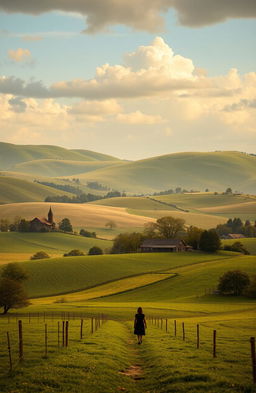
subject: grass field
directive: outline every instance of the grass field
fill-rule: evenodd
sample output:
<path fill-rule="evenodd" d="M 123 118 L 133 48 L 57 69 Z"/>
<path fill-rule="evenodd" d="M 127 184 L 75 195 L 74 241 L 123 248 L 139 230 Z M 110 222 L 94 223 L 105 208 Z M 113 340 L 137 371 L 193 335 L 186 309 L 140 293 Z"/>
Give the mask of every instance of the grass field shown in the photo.
<path fill-rule="evenodd" d="M 39 184 L 31 181 L 4 176 L 0 176 L 0 204 L 20 202 L 24 202 L 43 201 L 47 196 L 52 195 L 65 195 L 72 196 L 72 194 L 59 190 L 54 189 L 50 187 Z"/>
<path fill-rule="evenodd" d="M 242 239 L 237 239 L 237 241 L 241 242 L 250 253 L 251 254 L 255 255 L 256 253 L 256 238 L 240 238 Z M 223 241 L 222 239 L 222 244 L 225 245 L 229 245 L 233 244 L 236 240 L 228 239 L 224 239 Z"/>
<path fill-rule="evenodd" d="M 228 269 L 240 269 L 252 275 L 256 270 L 255 257 L 226 252 L 217 254 L 189 253 L 135 254 L 66 258 L 26 262 L 22 264 L 30 274 L 27 287 L 31 296 L 46 295 L 66 289 L 70 292 L 65 295 L 32 299 L 32 305 L 22 310 L 24 351 L 24 361 L 18 365 L 17 319 L 13 313 L 11 318 L 0 318 L 0 378 L 1 392 L 29 393 L 34 392 L 59 392 L 116 393 L 120 391 L 135 393 L 188 393 L 255 393 L 256 389 L 252 382 L 252 376 L 249 338 L 255 335 L 255 300 L 242 297 L 226 297 L 209 294 L 209 290 L 215 287 L 219 276 Z M 142 345 L 138 347 L 133 333 L 132 318 L 139 304 L 144 308 L 148 322 L 148 328 Z M 69 319 L 69 347 L 58 346 L 57 322 L 63 319 Z M 91 335 L 91 321 L 86 318 L 101 313 L 108 314 L 109 320 Z M 6 341 L 6 330 L 10 333 L 14 370 L 8 375 L 8 355 Z M 212 357 L 212 337 L 213 329 L 217 330 L 217 358 Z M 48 354 L 45 358 L 44 334 L 45 322 L 48 328 Z M 200 348 L 196 349 L 196 324 L 200 325 Z M 80 339 L 80 317 L 84 317 L 84 338 Z M 182 338 L 182 322 L 185 322 L 185 342 Z M 177 337 L 174 336 L 174 318 L 177 322 Z M 150 323 L 150 316 L 164 319 L 163 321 L 154 319 L 155 323 Z M 32 316 L 39 311 L 43 312 L 38 316 Z"/>
<path fill-rule="evenodd" d="M 191 189 L 203 191 L 208 188 L 212 191 L 224 191 L 228 187 L 240 192 L 255 193 L 255 179 L 256 157 L 237 152 L 223 152 L 197 153 L 176 153 L 142 160 L 115 166 L 112 168 L 104 168 L 88 173 L 79 175 L 80 178 L 91 181 L 97 181 L 115 189 L 119 189 L 134 193 L 149 193 L 160 190 L 172 188 L 174 189 L 178 186 L 189 190 Z"/>
<path fill-rule="evenodd" d="M 0 216 L 3 218 L 13 219 L 17 216 L 21 216 L 27 219 L 31 219 L 38 216 L 41 217 L 47 215 L 50 205 L 52 208 L 54 216 L 54 220 L 58 223 L 65 217 L 69 218 L 74 228 L 104 228 L 106 223 L 110 220 L 114 220 L 118 229 L 123 228 L 138 227 L 143 227 L 146 222 L 152 221 L 152 219 L 135 215 L 129 214 L 125 208 L 117 208 L 109 206 L 104 206 L 88 204 L 76 204 L 54 203 L 44 203 L 36 203 L 8 204 L 0 206 Z"/>
<path fill-rule="evenodd" d="M 45 251 L 52 257 L 61 256 L 65 253 L 73 249 L 80 249 L 86 254 L 92 246 L 98 246 L 104 250 L 112 246 L 112 242 L 104 240 L 89 238 L 61 233 L 27 233 L 11 232 L 7 233 L 3 232 L 0 235 L 0 264 L 11 262 L 29 260 L 31 255 L 38 251 Z"/>
<path fill-rule="evenodd" d="M 64 176 L 77 175 L 80 173 L 85 173 L 109 166 L 113 166 L 122 162 L 117 160 L 113 161 L 108 160 L 108 161 L 97 160 L 85 161 L 57 160 L 55 159 L 43 159 L 39 160 L 29 161 L 17 164 L 11 168 L 13 171 L 18 172 L 27 173 L 35 175 L 51 177 L 57 177 Z"/>

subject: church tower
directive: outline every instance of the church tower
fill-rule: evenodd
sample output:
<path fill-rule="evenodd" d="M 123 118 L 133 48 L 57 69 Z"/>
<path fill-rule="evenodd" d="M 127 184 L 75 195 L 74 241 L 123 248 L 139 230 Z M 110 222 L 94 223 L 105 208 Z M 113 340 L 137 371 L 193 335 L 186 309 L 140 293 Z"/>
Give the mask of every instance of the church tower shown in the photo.
<path fill-rule="evenodd" d="M 53 215 L 51 207 L 50 208 L 48 214 L 48 222 L 52 224 L 53 224 Z"/>

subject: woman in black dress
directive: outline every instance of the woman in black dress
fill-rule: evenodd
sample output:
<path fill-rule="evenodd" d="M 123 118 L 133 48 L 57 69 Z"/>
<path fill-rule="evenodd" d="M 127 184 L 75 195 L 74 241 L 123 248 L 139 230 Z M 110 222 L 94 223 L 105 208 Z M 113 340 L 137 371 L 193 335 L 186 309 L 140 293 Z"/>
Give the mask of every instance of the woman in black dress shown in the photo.
<path fill-rule="evenodd" d="M 141 307 L 139 307 L 135 316 L 134 323 L 134 334 L 137 335 L 138 340 L 138 344 L 142 344 L 142 336 L 146 335 L 145 334 L 145 328 L 147 327 L 145 317 L 145 315 L 144 315 Z"/>

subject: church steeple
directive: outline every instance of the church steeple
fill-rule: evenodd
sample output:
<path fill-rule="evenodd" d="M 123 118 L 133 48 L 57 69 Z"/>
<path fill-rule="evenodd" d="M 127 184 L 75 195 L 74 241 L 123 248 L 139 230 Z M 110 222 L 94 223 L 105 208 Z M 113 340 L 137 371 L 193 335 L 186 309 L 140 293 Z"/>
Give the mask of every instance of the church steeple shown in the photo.
<path fill-rule="evenodd" d="M 50 208 L 48 214 L 48 222 L 52 224 L 53 224 L 53 215 L 51 207 Z"/>

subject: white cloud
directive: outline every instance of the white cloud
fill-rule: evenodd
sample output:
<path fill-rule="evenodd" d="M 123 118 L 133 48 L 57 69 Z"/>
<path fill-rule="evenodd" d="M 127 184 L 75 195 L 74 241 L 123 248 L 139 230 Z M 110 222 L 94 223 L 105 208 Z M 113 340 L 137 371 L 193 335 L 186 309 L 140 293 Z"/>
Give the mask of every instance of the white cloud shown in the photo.
<path fill-rule="evenodd" d="M 188 26 L 203 26 L 223 21 L 230 18 L 251 18 L 256 17 L 256 0 L 193 0 L 119 0 L 58 0 L 53 2 L 49 0 L 39 1 L 30 0 L 16 1 L 0 0 L 0 10 L 11 13 L 15 13 L 20 12 L 35 15 L 56 10 L 70 13 L 77 18 L 77 14 L 83 15 L 86 19 L 87 25 L 86 32 L 93 33 L 103 30 L 112 25 L 117 25 L 122 24 L 138 30 L 144 30 L 152 32 L 163 30 L 164 26 L 163 14 L 172 8 L 176 10 L 178 18 L 181 24 Z"/>
<path fill-rule="evenodd" d="M 78 103 L 75 104 L 70 108 L 69 113 L 76 115 L 97 115 L 95 116 L 102 115 L 111 115 L 116 114 L 122 111 L 122 107 L 118 104 L 116 100 L 114 100 L 108 99 L 110 100 L 100 101 L 82 101 Z"/>
<path fill-rule="evenodd" d="M 157 115 L 157 116 L 145 114 L 140 111 L 134 111 L 136 112 L 128 113 L 124 113 L 117 115 L 117 121 L 121 123 L 133 125 L 151 125 L 158 124 L 164 122 L 163 118 L 161 116 Z"/>
<path fill-rule="evenodd" d="M 31 53 L 29 49 L 17 48 L 19 49 L 13 50 L 8 50 L 8 57 L 13 61 L 18 62 L 22 62 L 26 61 L 31 60 Z"/>

